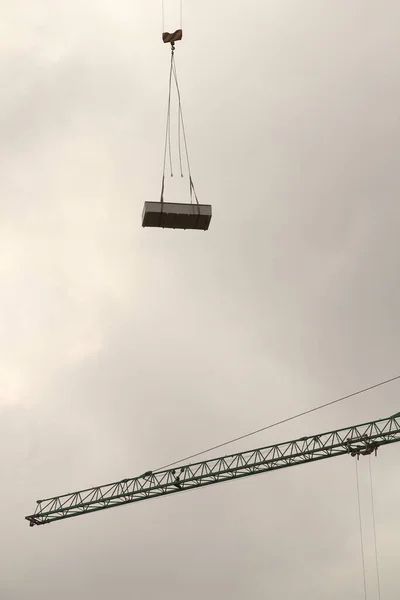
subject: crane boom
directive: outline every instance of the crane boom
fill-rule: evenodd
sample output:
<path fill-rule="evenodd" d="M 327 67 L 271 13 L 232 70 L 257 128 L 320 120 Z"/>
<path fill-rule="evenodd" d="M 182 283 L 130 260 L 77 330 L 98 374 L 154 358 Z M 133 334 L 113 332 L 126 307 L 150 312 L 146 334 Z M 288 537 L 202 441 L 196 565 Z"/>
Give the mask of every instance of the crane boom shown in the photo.
<path fill-rule="evenodd" d="M 25 517 L 31 526 L 48 524 L 52 522 L 118 506 L 249 476 L 274 470 L 347 454 L 358 457 L 377 451 L 378 447 L 400 441 L 400 412 L 391 417 L 325 433 L 304 437 L 291 441 L 169 469 L 147 472 L 137 477 L 39 501 L 34 514 Z"/>

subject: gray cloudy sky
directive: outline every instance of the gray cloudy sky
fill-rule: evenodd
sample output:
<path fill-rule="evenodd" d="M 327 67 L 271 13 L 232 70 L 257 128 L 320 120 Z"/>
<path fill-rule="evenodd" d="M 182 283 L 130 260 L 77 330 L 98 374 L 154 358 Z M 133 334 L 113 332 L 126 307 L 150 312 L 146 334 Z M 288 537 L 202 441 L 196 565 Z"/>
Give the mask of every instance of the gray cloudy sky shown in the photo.
<path fill-rule="evenodd" d="M 1 479 L 0 600 L 102 600 L 121 597 L 147 600 L 266 599 L 363 600 L 354 461 L 338 459 L 31 529 L 23 518 L 34 510 L 36 499 L 134 475 L 399 373 L 399 195 L 400 97 L 399 0 L 228 0 L 184 0 L 184 39 L 176 49 L 194 182 L 201 202 L 213 205 L 213 219 L 208 233 L 149 230 L 140 227 L 143 201 L 159 199 L 170 49 L 161 43 L 161 8 L 159 0 L 51 0 L 2 0 L 0 32 L 0 193 L 0 468 Z M 397 600 L 400 513 L 399 446 L 384 448 L 373 463 L 382 599 Z M 400 410 L 399 387 L 397 383 L 231 446 L 229 451 L 250 448 L 391 415 Z M 360 463 L 368 581 L 372 599 L 376 593 L 367 458 Z M 185 199 L 187 180 L 167 180 L 166 200 Z"/>

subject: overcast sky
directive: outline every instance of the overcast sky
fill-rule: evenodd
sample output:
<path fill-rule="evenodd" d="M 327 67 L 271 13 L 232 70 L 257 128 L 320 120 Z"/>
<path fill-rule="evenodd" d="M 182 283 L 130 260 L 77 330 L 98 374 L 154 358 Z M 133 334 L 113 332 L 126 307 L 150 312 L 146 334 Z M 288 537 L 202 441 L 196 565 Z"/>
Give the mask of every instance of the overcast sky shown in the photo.
<path fill-rule="evenodd" d="M 3 0 L 0 21 L 0 473 L 1 477 L 0 546 L 0 600 L 211 599 L 250 600 L 360 600 L 364 599 L 354 460 L 344 457 L 34 528 L 23 519 L 34 511 L 37 499 L 132 476 L 400 373 L 399 195 L 400 105 L 399 0 L 184 0 L 184 40 L 177 45 L 176 54 L 193 177 L 200 202 L 213 204 L 213 217 L 208 233 L 141 228 L 143 201 L 159 200 L 170 50 L 163 42 L 160 0 Z M 384 447 L 372 461 L 382 598 L 398 600 L 400 512 L 399 445 Z M 400 410 L 399 384 L 393 384 L 228 447 L 225 451 L 242 450 L 392 415 Z M 359 462 L 369 598 L 377 598 L 367 458 Z M 188 199 L 187 179 L 167 178 L 165 200 Z"/>

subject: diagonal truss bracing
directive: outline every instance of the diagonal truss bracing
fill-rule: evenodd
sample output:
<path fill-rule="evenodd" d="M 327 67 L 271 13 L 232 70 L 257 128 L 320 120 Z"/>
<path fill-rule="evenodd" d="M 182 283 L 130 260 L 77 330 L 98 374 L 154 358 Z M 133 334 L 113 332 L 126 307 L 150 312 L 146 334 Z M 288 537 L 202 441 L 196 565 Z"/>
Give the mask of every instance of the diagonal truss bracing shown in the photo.
<path fill-rule="evenodd" d="M 338 430 L 301 438 L 296 440 L 169 469 L 157 471 L 148 471 L 141 476 L 60 496 L 38 501 L 35 513 L 26 517 L 32 527 L 113 507 L 236 479 L 265 472 L 347 454 L 358 456 L 376 452 L 378 447 L 400 441 L 400 412 L 391 417 Z"/>

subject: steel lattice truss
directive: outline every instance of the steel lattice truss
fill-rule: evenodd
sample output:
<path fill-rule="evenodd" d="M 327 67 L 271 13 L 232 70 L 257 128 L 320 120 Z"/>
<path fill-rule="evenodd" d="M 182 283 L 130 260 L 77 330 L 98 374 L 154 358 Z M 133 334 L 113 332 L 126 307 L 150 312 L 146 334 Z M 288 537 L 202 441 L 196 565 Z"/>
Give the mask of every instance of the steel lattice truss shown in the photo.
<path fill-rule="evenodd" d="M 236 479 L 274 470 L 347 454 L 357 457 L 377 451 L 377 447 L 400 441 L 400 412 L 392 417 L 326 433 L 301 438 L 288 442 L 182 466 L 177 468 L 145 473 L 141 476 L 48 499 L 37 502 L 35 514 L 25 517 L 29 521 L 31 526 L 40 525 L 105 509 Z"/>

